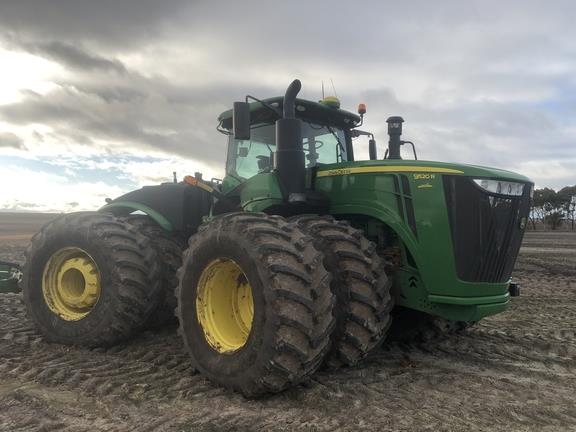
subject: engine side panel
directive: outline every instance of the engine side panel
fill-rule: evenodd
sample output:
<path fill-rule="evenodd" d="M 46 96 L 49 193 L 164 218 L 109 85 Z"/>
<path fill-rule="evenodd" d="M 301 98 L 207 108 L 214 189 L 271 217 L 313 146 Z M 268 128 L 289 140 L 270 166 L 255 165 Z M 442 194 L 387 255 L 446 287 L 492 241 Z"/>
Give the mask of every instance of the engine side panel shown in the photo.
<path fill-rule="evenodd" d="M 339 166 L 330 166 L 319 170 L 315 184 L 317 190 L 327 195 L 330 201 L 330 213 L 354 222 L 367 216 L 380 221 L 392 230 L 410 256 L 394 274 L 398 295 L 398 304 L 456 320 L 474 320 L 503 310 L 509 301 L 508 282 L 500 280 L 494 283 L 465 281 L 460 279 L 456 268 L 449 214 L 442 177 L 449 175 L 453 176 L 482 175 L 481 171 L 475 167 L 470 174 L 464 166 L 422 162 L 404 161 L 391 163 L 379 161 L 378 165 L 362 163 L 343 164 Z M 510 224 L 512 230 L 521 229 L 518 224 Z"/>
<path fill-rule="evenodd" d="M 165 230 L 183 232 L 189 235 L 195 232 L 202 222 L 202 218 L 209 214 L 214 199 L 211 194 L 199 188 L 183 183 L 165 183 L 160 185 L 144 187 L 121 196 L 111 201 L 99 210 L 109 212 L 119 216 L 126 215 L 138 210 L 147 214 L 162 226 Z"/>

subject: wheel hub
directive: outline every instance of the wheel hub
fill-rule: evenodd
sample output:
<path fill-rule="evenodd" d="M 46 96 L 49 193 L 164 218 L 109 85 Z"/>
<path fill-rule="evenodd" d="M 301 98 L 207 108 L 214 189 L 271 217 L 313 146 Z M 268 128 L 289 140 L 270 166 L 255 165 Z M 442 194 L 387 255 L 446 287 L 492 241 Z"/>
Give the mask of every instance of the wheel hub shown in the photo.
<path fill-rule="evenodd" d="M 98 267 L 92 258 L 80 248 L 71 247 L 62 249 L 54 254 L 47 262 L 44 271 L 42 288 L 45 300 L 50 310 L 66 321 L 76 321 L 82 319 L 90 313 L 98 301 L 101 293 L 100 278 Z"/>
<path fill-rule="evenodd" d="M 204 332 L 205 337 L 210 346 L 220 353 L 232 353 L 243 347 L 247 342 L 252 326 L 254 307 L 251 286 L 244 272 L 238 264 L 231 259 L 221 258 L 213 261 L 205 267 L 199 279 L 197 291 L 196 309 L 199 322 Z"/>

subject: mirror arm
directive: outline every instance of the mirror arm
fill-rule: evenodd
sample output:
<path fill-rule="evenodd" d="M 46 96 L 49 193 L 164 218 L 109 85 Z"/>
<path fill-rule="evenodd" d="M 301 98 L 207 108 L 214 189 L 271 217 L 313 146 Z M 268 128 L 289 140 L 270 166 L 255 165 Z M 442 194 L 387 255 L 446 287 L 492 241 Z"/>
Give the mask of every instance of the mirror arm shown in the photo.
<path fill-rule="evenodd" d="M 250 95 L 247 95 L 245 99 L 245 100 L 248 104 L 248 100 L 253 100 L 260 103 L 261 104 L 273 112 L 280 118 L 282 117 L 282 113 L 279 108 L 274 107 L 268 103 Z"/>

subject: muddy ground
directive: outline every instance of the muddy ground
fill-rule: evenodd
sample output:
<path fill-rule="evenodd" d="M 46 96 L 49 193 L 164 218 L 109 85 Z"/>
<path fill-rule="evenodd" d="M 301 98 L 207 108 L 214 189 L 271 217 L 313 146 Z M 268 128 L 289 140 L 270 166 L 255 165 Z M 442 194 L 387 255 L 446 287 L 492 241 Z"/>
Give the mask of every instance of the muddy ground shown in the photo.
<path fill-rule="evenodd" d="M 522 285 L 522 296 L 515 299 L 507 312 L 485 320 L 465 334 L 440 343 L 387 346 L 356 369 L 317 373 L 310 383 L 263 400 L 249 401 L 234 393 L 219 388 L 192 372 L 174 329 L 145 333 L 129 343 L 110 349 L 89 350 L 45 344 L 26 319 L 19 294 L 0 294 L 0 431 L 129 431 L 301 430 L 306 431 L 357 430 L 456 431 L 559 431 L 576 429 L 576 234 L 565 233 L 528 233 L 514 275 Z M 21 261 L 28 235 L 47 217 L 13 217 L 0 213 L 0 258 Z"/>

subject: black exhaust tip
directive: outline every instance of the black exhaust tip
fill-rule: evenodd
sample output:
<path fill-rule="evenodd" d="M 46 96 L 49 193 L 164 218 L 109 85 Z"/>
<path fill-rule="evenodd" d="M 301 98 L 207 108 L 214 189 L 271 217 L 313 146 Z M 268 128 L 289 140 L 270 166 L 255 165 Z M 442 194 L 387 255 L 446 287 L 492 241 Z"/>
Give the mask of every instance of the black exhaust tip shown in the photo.
<path fill-rule="evenodd" d="M 283 102 L 283 118 L 276 120 L 276 152 L 274 158 L 275 170 L 276 170 L 286 199 L 290 202 L 300 202 L 305 200 L 304 194 L 306 173 L 305 162 L 305 157 L 303 149 L 301 133 L 301 120 L 296 118 L 295 112 L 296 98 L 302 86 L 300 80 L 296 79 L 287 88 Z"/>
<path fill-rule="evenodd" d="M 401 159 L 400 152 L 400 147 L 402 143 L 401 139 L 403 118 L 399 116 L 392 116 L 387 119 L 388 127 L 389 140 L 388 155 L 388 159 Z"/>
<path fill-rule="evenodd" d="M 286 91 L 283 103 L 283 118 L 295 118 L 295 102 L 296 98 L 302 87 L 301 80 L 295 79 L 288 87 Z"/>

